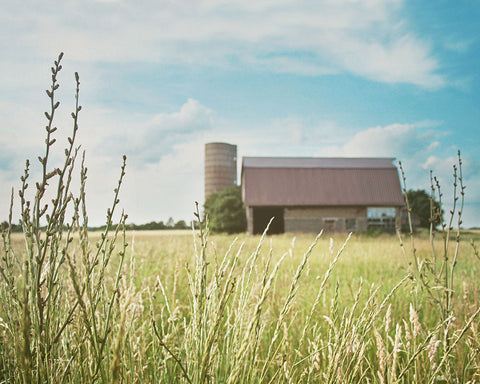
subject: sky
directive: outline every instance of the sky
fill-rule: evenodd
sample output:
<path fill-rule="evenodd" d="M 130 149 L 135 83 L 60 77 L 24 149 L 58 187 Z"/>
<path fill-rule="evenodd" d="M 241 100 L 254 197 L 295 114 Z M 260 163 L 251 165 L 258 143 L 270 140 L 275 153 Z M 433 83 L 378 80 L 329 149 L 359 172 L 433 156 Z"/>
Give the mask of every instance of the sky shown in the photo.
<path fill-rule="evenodd" d="M 85 153 L 88 170 L 87 207 L 90 225 L 103 225 L 118 178 L 124 153 L 127 157 L 126 176 L 120 192 L 120 206 L 129 216 L 129 221 L 138 224 L 154 221 L 192 220 L 196 201 L 203 203 L 204 143 L 222 141 L 238 145 L 238 156 L 392 157 L 403 164 L 408 189 L 430 189 L 430 170 L 439 179 L 447 214 L 453 200 L 453 166 L 458 163 L 457 154 L 461 150 L 463 182 L 466 187 L 463 227 L 480 226 L 480 129 L 480 1 L 380 0 L 146 0 L 20 1 L 0 0 L 0 186 L 0 221 L 7 219 L 12 188 L 18 190 L 26 159 L 32 161 L 31 180 L 38 180 L 40 169 L 35 159 L 45 151 L 45 115 L 50 103 L 44 91 L 49 88 L 53 61 L 64 51 L 57 95 L 61 104 L 56 115 L 57 139 L 51 159 L 53 166 L 60 164 L 67 137 L 71 134 L 76 72 L 80 75 L 80 111 L 77 143 Z M 14 198 L 14 220 L 18 220 L 19 198 Z"/>

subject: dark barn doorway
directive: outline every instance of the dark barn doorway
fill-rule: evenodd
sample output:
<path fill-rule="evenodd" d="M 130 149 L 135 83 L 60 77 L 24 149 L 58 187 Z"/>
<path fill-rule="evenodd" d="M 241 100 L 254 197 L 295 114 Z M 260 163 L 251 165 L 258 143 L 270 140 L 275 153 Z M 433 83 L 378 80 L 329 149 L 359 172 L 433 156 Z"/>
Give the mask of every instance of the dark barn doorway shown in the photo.
<path fill-rule="evenodd" d="M 269 229 L 268 234 L 277 234 L 284 233 L 284 209 L 281 207 L 255 207 L 253 210 L 253 234 L 262 234 L 267 226 L 271 218 L 274 217 Z"/>

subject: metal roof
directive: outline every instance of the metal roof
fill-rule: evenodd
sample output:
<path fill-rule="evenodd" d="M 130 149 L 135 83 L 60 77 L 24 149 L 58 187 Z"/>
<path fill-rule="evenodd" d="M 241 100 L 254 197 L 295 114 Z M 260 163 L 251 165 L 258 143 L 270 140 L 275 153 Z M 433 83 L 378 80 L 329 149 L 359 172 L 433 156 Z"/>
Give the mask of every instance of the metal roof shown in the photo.
<path fill-rule="evenodd" d="M 392 162 L 396 159 L 394 158 L 332 158 L 310 157 L 243 157 L 242 167 L 249 167 L 274 168 L 395 168 Z"/>
<path fill-rule="evenodd" d="M 393 158 L 268 158 L 249 157 L 243 158 L 242 175 L 242 183 L 244 183 L 244 202 L 246 206 L 403 206 L 404 202 L 397 169 L 392 162 Z"/>

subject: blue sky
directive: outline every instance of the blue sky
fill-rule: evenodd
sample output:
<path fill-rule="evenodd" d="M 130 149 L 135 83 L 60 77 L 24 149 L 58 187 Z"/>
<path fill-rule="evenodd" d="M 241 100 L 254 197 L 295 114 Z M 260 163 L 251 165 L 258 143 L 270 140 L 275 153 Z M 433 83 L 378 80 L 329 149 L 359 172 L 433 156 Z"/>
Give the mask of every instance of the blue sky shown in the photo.
<path fill-rule="evenodd" d="M 51 64 L 62 50 L 65 54 L 60 80 L 59 143 L 71 130 L 70 114 L 74 104 L 74 71 L 79 72 L 81 81 L 81 106 L 79 141 L 85 151 L 89 173 L 87 192 L 90 225 L 101 225 L 111 200 L 123 153 L 127 155 L 127 174 L 120 202 L 132 222 L 139 223 L 169 219 L 191 221 L 195 201 L 203 201 L 203 145 L 210 141 L 225 141 L 237 144 L 239 156 L 388 156 L 402 161 L 407 175 L 407 188 L 429 188 L 429 170 L 440 178 L 446 203 L 451 201 L 452 170 L 459 149 L 462 153 L 466 200 L 464 226 L 480 226 L 479 130 L 480 120 L 480 1 L 332 0 L 255 0 L 188 0 L 166 1 L 95 0 L 54 2 L 29 0 L 18 2 L 0 0 L 0 72 L 0 146 L 0 206 L 7 218 L 11 187 L 18 188 L 26 157 L 32 159 L 43 153 L 44 113 L 49 104 L 44 92 L 49 86 Z M 59 146 L 55 161 L 60 161 L 63 145 Z"/>

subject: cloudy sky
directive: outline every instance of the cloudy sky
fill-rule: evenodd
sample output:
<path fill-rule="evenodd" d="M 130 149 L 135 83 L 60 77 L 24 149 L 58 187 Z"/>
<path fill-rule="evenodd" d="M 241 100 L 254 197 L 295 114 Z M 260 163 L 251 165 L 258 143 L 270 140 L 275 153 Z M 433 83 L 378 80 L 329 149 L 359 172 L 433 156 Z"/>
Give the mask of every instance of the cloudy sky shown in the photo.
<path fill-rule="evenodd" d="M 90 225 L 101 225 L 113 194 L 123 155 L 127 154 L 127 175 L 119 198 L 132 223 L 166 220 L 170 217 L 191 221 L 195 201 L 203 202 L 203 147 L 208 141 L 225 141 L 238 145 L 238 156 L 387 156 L 402 161 L 407 177 L 407 188 L 430 188 L 430 169 L 441 179 L 445 201 L 451 200 L 452 168 L 461 149 L 466 190 L 465 226 L 480 226 L 480 136 L 480 4 L 478 0 L 439 1 L 421 0 L 146 0 L 20 1 L 0 0 L 0 148 L 0 221 L 7 218 L 11 188 L 18 189 L 26 157 L 32 160 L 44 153 L 44 112 L 49 108 L 45 91 L 50 85 L 50 67 L 60 52 L 65 52 L 58 95 L 61 105 L 57 113 L 58 143 L 53 161 L 59 160 L 72 125 L 70 115 L 74 105 L 74 72 L 80 73 L 82 110 L 80 114 L 78 142 L 85 151 L 88 169 L 87 200 Z M 32 167 L 32 179 L 38 168 Z"/>

